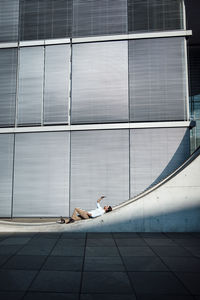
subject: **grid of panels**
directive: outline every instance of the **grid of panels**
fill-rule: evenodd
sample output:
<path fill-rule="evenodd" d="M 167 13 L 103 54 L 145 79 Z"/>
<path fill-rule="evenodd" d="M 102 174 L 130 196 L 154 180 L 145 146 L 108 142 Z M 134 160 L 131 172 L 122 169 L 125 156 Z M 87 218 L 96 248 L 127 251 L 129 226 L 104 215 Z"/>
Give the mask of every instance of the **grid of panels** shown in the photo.
<path fill-rule="evenodd" d="M 105 206 L 107 201 L 109 205 L 115 205 L 124 200 L 129 198 L 129 130 L 102 130 L 96 131 L 79 131 L 71 133 L 71 201 L 70 208 L 71 214 L 75 207 L 81 207 L 88 210 L 95 206 L 95 201 L 103 194 L 109 198 L 104 200 Z"/>
<path fill-rule="evenodd" d="M 49 46 L 45 48 L 45 78 L 44 101 L 44 124 L 66 124 L 68 121 L 68 104 L 69 100 L 70 68 L 70 45 L 59 45 L 55 46 Z"/>
<path fill-rule="evenodd" d="M 8 0 L 10 1 L 2 0 L 0 3 L 0 42 L 18 41 L 18 24 L 20 21 L 20 40 L 30 40 L 47 39 L 71 37 L 72 35 L 76 37 L 101 35 L 124 34 L 128 32 L 170 30 L 183 29 L 183 13 L 182 0 L 90 0 Z"/>
<path fill-rule="evenodd" d="M 178 167 L 189 157 L 190 153 L 189 129 L 181 128 L 159 128 L 155 129 L 144 129 L 130 130 L 130 168 L 131 178 L 130 182 L 131 188 L 131 197 L 133 197 L 140 193 L 149 187 L 154 185 L 170 174 Z"/>
<path fill-rule="evenodd" d="M 72 76 L 72 124 L 81 123 L 115 122 L 128 121 L 128 44 L 126 40 L 121 42 L 114 42 L 98 43 L 73 45 Z"/>
<path fill-rule="evenodd" d="M 20 12 L 20 30 L 21 28 L 20 36 L 20 40 L 34 40 L 43 39 L 62 38 L 71 36 L 72 16 L 72 0 L 20 0 L 21 7 Z"/>
<path fill-rule="evenodd" d="M 130 121 L 166 121 L 187 120 L 187 110 L 186 106 L 187 102 L 187 93 L 186 76 L 184 38 L 179 37 L 177 38 L 163 38 L 155 39 L 133 40 L 129 40 L 129 57 L 130 109 Z"/>
<path fill-rule="evenodd" d="M 19 0 L 1 0 L 0 3 L 0 42 L 13 42 L 18 41 L 18 32 L 19 12 Z"/>
<path fill-rule="evenodd" d="M 129 198 L 129 187 L 132 197 L 160 181 L 182 164 L 189 157 L 189 129 L 183 128 L 157 128 L 155 129 L 130 129 L 130 145 L 129 141 L 129 130 L 105 130 L 77 131 L 71 132 L 71 143 L 70 143 L 70 132 L 28 133 L 16 134 L 15 141 L 13 207 L 14 217 L 52 216 L 67 215 L 72 212 L 75 207 L 81 207 L 87 210 L 92 208 L 97 198 L 104 194 L 109 198 L 103 204 L 116 205 Z M 13 134 L 0 134 L 0 161 L 1 165 L 0 174 L 0 198 L 1 216 L 11 216 L 13 153 L 14 139 Z M 71 191 L 69 200 L 69 188 Z"/>
<path fill-rule="evenodd" d="M 123 34 L 127 33 L 127 0 L 86 0 L 88 1 L 82 0 L 73 0 L 73 36 L 76 37 L 87 36 L 102 35 Z"/>
<path fill-rule="evenodd" d="M 14 202 L 13 213 L 14 217 L 22 217 L 53 216 L 68 215 L 69 211 L 69 139 L 69 133 L 63 132 L 49 132 L 47 133 L 30 133 L 16 134 L 15 152 L 14 185 Z"/>
<path fill-rule="evenodd" d="M 15 109 L 16 95 L 17 73 L 17 50 L 15 49 L 0 49 L 0 126 L 13 126 L 15 122 Z"/>
<path fill-rule="evenodd" d="M 128 0 L 128 32 L 140 32 L 159 31 L 183 29 L 183 27 L 182 0 Z"/>

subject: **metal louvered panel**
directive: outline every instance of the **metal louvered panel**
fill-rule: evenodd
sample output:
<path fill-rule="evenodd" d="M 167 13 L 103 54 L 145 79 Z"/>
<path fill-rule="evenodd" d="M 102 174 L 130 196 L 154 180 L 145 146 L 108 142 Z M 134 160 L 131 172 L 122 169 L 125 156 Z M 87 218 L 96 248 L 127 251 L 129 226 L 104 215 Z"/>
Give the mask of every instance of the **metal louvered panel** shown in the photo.
<path fill-rule="evenodd" d="M 49 132 L 47 133 L 37 133 L 17 134 L 16 137 L 15 164 L 14 199 L 14 217 L 49 216 L 69 215 L 69 201 L 69 187 L 69 133 L 63 132 Z"/>
<path fill-rule="evenodd" d="M 147 31 L 161 31 L 170 30 L 183 29 L 183 13 L 182 0 L 128 0 L 128 32 Z"/>
<path fill-rule="evenodd" d="M 41 12 L 42 8 L 39 9 L 39 0 L 20 0 L 20 40 L 37 40 L 38 38 L 38 34 L 42 35 L 43 33 L 43 39 L 44 37 L 44 27 L 42 31 L 40 27 L 39 25 L 41 22 L 41 14 L 39 18 L 39 11 Z"/>
<path fill-rule="evenodd" d="M 21 20 L 20 26 L 21 30 L 21 40 L 36 40 L 41 39 L 62 38 L 71 36 L 72 18 L 72 0 L 22 0 L 21 3 L 20 15 L 21 15 L 20 21 Z"/>
<path fill-rule="evenodd" d="M 121 42 L 115 42 L 97 43 L 73 45 L 72 83 L 72 124 L 81 123 L 115 122 L 128 121 L 128 60 L 127 41 L 123 41 Z"/>
<path fill-rule="evenodd" d="M 130 131 L 130 157 L 131 179 L 130 178 L 131 186 L 131 196 L 133 197 L 146 189 L 150 186 L 156 184 L 170 174 L 186 160 L 190 156 L 189 135 L 189 129 L 181 128 L 158 128 L 154 129 L 139 129 Z"/>
<path fill-rule="evenodd" d="M 183 120 L 187 120 L 187 111 L 186 107 L 187 102 L 185 57 L 184 42 L 184 38 L 180 37 L 181 38 L 167 38 L 143 40 L 135 40 L 129 41 L 129 70 L 130 92 L 130 117 L 131 121 L 150 121 Z"/>
<path fill-rule="evenodd" d="M 108 197 L 102 202 L 102 206 L 107 205 L 115 205 L 124 200 L 128 199 L 129 195 L 129 134 L 128 130 L 100 130 L 98 131 L 82 131 L 72 132 L 71 141 L 71 198 L 70 206 L 71 214 L 75 207 L 81 207 L 87 210 L 95 208 L 97 198 L 103 194 Z"/>
<path fill-rule="evenodd" d="M 1 0 L 0 3 L 0 42 L 11 42 L 18 41 L 18 32 L 19 12 L 19 0 Z"/>
<path fill-rule="evenodd" d="M 71 37 L 72 27 L 72 14 L 73 16 L 72 7 L 72 0 L 53 0 L 52 17 L 52 33 L 51 38 Z"/>
<path fill-rule="evenodd" d="M 0 217 L 11 217 L 11 213 L 12 193 L 12 184 L 13 164 L 13 152 L 14 138 L 13 134 L 0 134 Z"/>
<path fill-rule="evenodd" d="M 88 1 L 82 0 L 73 0 L 73 36 L 77 37 L 84 36 L 122 34 L 127 32 L 127 0 L 86 0 Z"/>
<path fill-rule="evenodd" d="M 17 117 L 18 121 L 18 125 L 31 124 L 41 124 L 42 105 L 43 93 L 43 88 L 44 66 L 44 47 L 28 47 L 26 48 L 21 48 L 20 51 L 19 81 L 18 106 L 18 113 Z"/>
<path fill-rule="evenodd" d="M 9 126 L 14 125 L 15 121 L 15 110 L 16 87 L 17 65 L 17 50 L 15 49 L 0 49 L 0 126 Z"/>
<path fill-rule="evenodd" d="M 70 65 L 70 45 L 58 45 L 56 46 L 50 46 L 46 47 L 45 60 L 45 79 L 44 102 L 44 124 L 68 123 L 68 111 L 69 87 Z"/>

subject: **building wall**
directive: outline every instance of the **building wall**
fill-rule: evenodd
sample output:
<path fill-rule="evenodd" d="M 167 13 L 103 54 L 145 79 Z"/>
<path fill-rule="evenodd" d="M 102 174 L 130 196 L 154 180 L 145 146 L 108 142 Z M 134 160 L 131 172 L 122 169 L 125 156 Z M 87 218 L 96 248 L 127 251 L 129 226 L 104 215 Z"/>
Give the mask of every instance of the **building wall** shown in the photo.
<path fill-rule="evenodd" d="M 15 0 L 9 1 L 0 0 L 0 140 L 0 209 L 2 217 L 17 217 L 69 215 L 77 205 L 89 210 L 100 195 L 105 194 L 109 204 L 116 205 L 136 195 L 164 178 L 177 168 L 189 156 L 187 59 L 183 6 L 182 0 L 155 1 L 105 0 L 101 1 L 93 0 Z"/>

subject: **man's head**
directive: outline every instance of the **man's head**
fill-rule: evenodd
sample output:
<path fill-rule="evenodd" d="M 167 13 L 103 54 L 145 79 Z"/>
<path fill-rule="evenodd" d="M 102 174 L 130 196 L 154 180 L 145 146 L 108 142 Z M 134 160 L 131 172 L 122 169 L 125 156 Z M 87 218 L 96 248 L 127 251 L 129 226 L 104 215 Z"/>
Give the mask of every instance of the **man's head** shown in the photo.
<path fill-rule="evenodd" d="M 111 211 L 112 211 L 112 207 L 110 206 L 104 206 L 104 209 L 106 213 L 107 213 Z"/>

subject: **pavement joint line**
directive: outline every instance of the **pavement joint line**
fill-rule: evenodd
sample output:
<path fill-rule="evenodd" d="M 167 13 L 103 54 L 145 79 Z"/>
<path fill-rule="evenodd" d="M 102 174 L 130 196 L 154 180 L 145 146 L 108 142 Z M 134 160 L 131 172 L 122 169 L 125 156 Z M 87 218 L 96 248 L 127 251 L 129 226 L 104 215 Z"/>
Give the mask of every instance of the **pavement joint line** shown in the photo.
<path fill-rule="evenodd" d="M 80 285 L 79 290 L 79 294 L 78 299 L 80 300 L 82 288 L 83 282 L 84 267 L 85 261 L 86 252 L 87 240 L 87 236 L 88 236 L 86 232 L 85 238 L 84 251 L 83 255 L 83 259 L 81 271 Z"/>
<path fill-rule="evenodd" d="M 161 261 L 167 268 L 169 271 L 167 271 L 175 276 L 175 277 L 181 285 L 182 286 L 186 289 L 185 290 L 189 293 L 189 295 L 193 297 L 193 295 L 190 291 L 185 285 L 179 278 L 174 271 L 171 270 L 165 262 L 162 257 L 159 256 L 154 250 L 150 244 L 149 246 L 148 244 L 145 240 L 144 238 L 145 243 L 147 244 L 148 246 L 153 252 Z"/>
<path fill-rule="evenodd" d="M 35 275 L 27 288 L 21 300 L 25 300 L 24 299 L 30 290 L 30 288 L 32 285 L 34 281 L 37 277 L 42 269 L 47 260 L 56 246 L 61 237 L 61 235 L 59 235 L 57 239 L 57 240 L 49 253 L 46 257 L 38 270 L 37 270 Z M 37 234 L 40 235 L 40 233 Z"/>
<path fill-rule="evenodd" d="M 115 239 L 114 236 L 114 235 L 115 234 L 111 233 L 112 236 L 116 247 L 119 254 L 119 256 L 121 260 L 125 270 L 126 275 L 127 275 L 130 286 L 133 292 L 133 294 L 136 298 L 136 300 L 138 299 L 137 296 L 136 292 L 133 286 L 128 272 L 122 256 L 119 249 Z"/>

